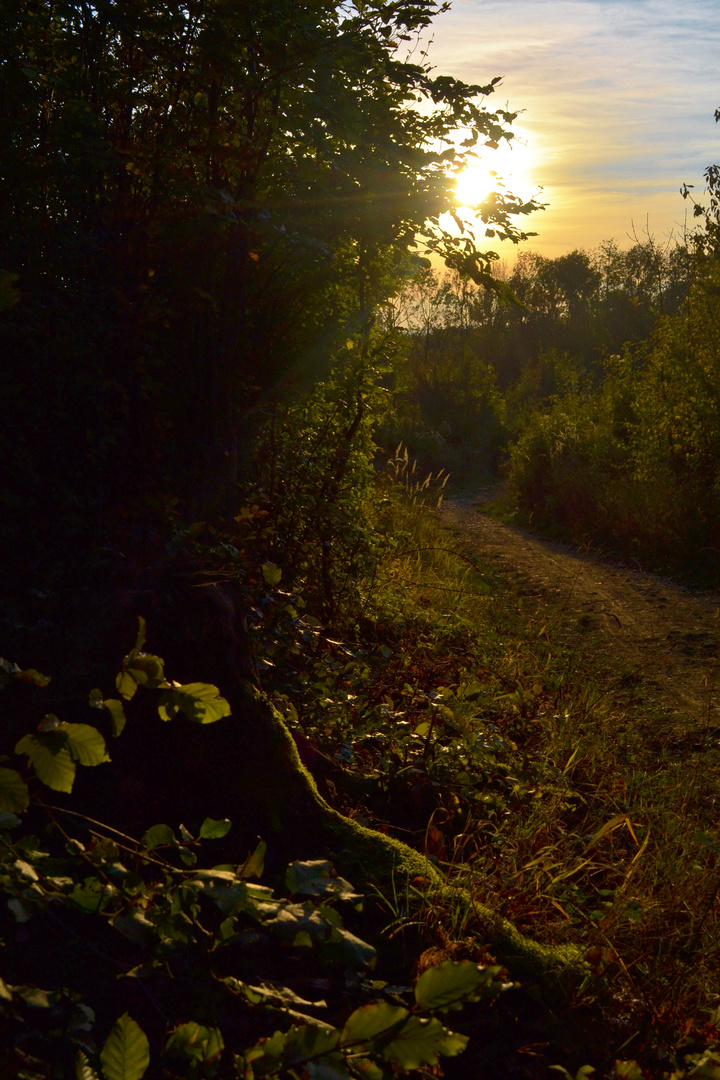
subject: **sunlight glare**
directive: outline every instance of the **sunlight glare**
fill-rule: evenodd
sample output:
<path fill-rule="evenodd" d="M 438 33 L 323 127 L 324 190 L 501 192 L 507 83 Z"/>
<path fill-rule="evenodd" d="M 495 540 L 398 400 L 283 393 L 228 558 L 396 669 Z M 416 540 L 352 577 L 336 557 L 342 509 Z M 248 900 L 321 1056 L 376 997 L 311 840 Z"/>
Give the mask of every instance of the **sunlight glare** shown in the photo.
<path fill-rule="evenodd" d="M 529 175 L 534 172 L 532 156 L 526 142 L 514 138 L 511 143 L 502 142 L 497 150 L 483 148 L 477 161 L 472 164 L 457 176 L 455 187 L 458 209 L 470 211 L 473 206 L 483 202 L 492 191 L 504 190 L 526 201 L 537 193 L 538 186 Z"/>

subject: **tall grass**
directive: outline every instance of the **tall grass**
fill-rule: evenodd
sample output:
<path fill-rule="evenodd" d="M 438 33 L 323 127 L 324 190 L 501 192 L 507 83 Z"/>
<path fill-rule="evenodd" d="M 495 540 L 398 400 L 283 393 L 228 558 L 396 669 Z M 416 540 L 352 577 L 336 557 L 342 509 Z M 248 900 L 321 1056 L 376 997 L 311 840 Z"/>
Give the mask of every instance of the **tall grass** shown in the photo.
<path fill-rule="evenodd" d="M 477 902 L 492 906 L 529 934 L 547 943 L 575 942 L 583 947 L 592 973 L 584 990 L 585 1001 L 600 1001 L 624 1054 L 654 1062 L 685 1033 L 705 1030 L 720 1006 L 720 927 L 717 897 L 720 886 L 720 748 L 708 714 L 703 732 L 682 733 L 663 711 L 640 700 L 624 675 L 623 657 L 613 657 L 614 672 L 603 668 L 592 634 L 572 649 L 561 642 L 560 611 L 567 598 L 546 599 L 539 610 L 527 612 L 514 586 L 477 562 L 478 554 L 451 535 L 408 482 L 408 463 L 396 465 L 394 493 L 387 490 L 378 511 L 379 524 L 399 542 L 385 556 L 366 604 L 376 620 L 391 628 L 395 655 L 390 669 L 397 686 L 435 688 L 435 720 L 425 767 L 438 798 L 427 829 L 439 834 L 434 847 L 450 878 L 466 885 Z M 469 924 L 467 909 L 424 911 L 427 924 L 444 944 L 462 939 Z M 441 687 L 431 673 L 440 670 Z"/>

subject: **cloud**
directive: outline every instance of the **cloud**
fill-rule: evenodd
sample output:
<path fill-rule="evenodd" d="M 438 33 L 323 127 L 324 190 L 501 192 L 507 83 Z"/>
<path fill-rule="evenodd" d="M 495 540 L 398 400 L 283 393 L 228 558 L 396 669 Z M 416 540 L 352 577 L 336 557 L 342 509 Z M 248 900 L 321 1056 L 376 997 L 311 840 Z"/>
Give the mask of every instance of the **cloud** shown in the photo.
<path fill-rule="evenodd" d="M 565 242 L 571 246 L 594 246 L 604 238 L 624 236 L 633 221 L 650 213 L 651 229 L 662 237 L 683 220 L 685 207 L 677 192 L 683 181 L 702 187 L 702 169 L 720 157 L 720 133 L 713 124 L 714 109 L 720 105 L 720 7 L 704 0 L 626 0 L 455 0 L 451 12 L 437 18 L 429 58 L 438 70 L 481 85 L 499 73 L 505 78 L 489 103 L 525 110 L 516 122 L 532 156 L 532 180 L 545 188 L 544 197 L 552 206 L 532 224 L 541 234 L 532 244 L 539 251 Z"/>

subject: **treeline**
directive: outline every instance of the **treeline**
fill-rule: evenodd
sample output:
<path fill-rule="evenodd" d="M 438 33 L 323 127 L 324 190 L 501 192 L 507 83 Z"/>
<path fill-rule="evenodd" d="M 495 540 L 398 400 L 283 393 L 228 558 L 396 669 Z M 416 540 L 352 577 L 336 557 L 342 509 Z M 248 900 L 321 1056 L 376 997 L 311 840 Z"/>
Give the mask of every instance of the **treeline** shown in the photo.
<path fill-rule="evenodd" d="M 720 545 L 719 380 L 720 261 L 712 207 L 705 217 L 706 228 L 683 243 L 662 246 L 648 236 L 624 250 L 610 242 L 591 252 L 575 251 L 554 259 L 523 252 L 505 279 L 513 299 L 481 292 L 471 284 L 427 271 L 405 295 L 395 315 L 407 329 L 407 351 L 396 377 L 395 409 L 386 438 L 403 438 L 421 455 L 461 472 L 503 469 L 509 498 L 533 521 L 581 542 L 595 541 L 647 564 L 689 572 L 711 572 Z"/>

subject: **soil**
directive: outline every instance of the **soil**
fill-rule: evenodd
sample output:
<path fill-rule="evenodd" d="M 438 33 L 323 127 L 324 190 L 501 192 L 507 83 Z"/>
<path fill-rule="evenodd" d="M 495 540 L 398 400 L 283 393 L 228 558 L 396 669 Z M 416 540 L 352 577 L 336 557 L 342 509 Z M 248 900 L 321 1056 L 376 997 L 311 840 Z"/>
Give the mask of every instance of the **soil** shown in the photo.
<path fill-rule="evenodd" d="M 512 587 L 530 618 L 547 622 L 550 638 L 570 648 L 592 651 L 608 681 L 637 687 L 639 703 L 665 716 L 670 725 L 686 736 L 702 730 L 704 736 L 720 735 L 720 667 L 717 650 L 720 637 L 720 593 L 694 590 L 642 570 L 612 562 L 590 551 L 581 551 L 571 545 L 538 536 L 482 512 L 498 494 L 497 489 L 484 488 L 471 497 L 448 499 L 442 512 L 446 524 L 456 532 L 464 550 Z"/>

